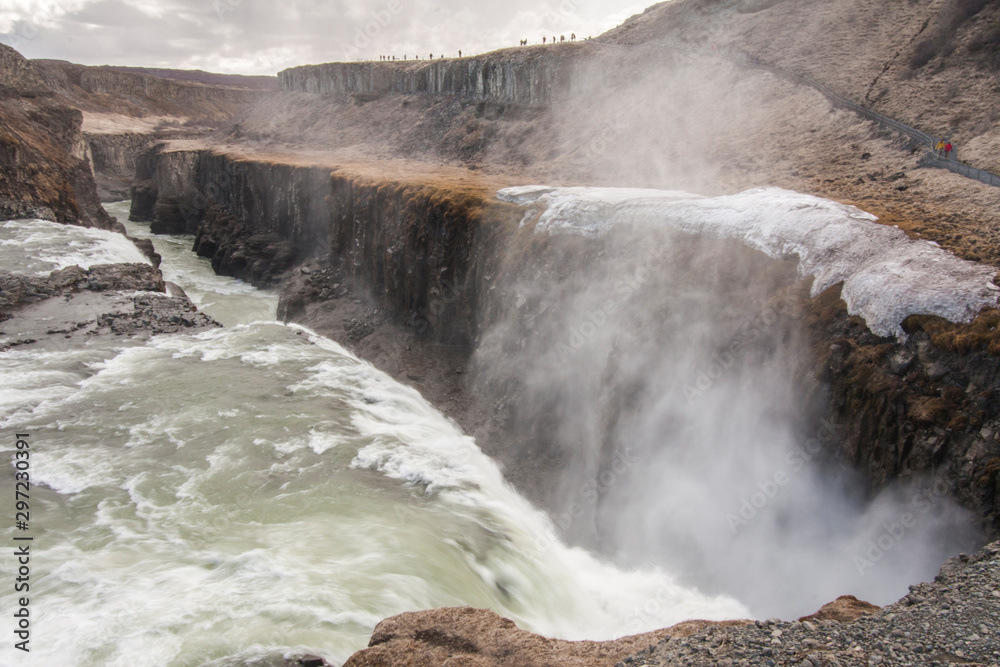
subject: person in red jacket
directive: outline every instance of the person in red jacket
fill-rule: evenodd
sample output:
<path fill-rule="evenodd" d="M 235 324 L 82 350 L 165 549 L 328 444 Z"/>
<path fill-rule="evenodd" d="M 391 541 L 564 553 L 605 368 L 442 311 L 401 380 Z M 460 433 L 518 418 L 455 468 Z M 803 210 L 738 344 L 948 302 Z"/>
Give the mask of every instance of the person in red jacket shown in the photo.
<path fill-rule="evenodd" d="M 945 156 L 946 160 L 951 158 L 951 154 L 953 150 L 953 146 L 951 142 L 949 140 L 945 145 L 944 150 L 945 148 Z"/>

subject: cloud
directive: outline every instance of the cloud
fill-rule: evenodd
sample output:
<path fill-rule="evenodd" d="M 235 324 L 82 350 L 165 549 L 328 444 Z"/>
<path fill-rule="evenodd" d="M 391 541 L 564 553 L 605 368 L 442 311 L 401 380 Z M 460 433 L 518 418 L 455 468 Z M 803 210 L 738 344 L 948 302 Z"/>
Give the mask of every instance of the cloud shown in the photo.
<path fill-rule="evenodd" d="M 542 37 L 575 32 L 580 38 L 601 33 L 644 8 L 643 3 L 623 6 L 613 0 L 493 0 L 472 5 L 454 0 L 5 0 L 0 11 L 0 40 L 31 58 L 57 58 L 91 65 L 112 64 L 157 67 L 196 68 L 228 73 L 271 74 L 290 66 L 347 59 L 377 59 L 380 55 L 413 56 L 472 54 L 515 45 L 522 39 L 538 42 Z"/>

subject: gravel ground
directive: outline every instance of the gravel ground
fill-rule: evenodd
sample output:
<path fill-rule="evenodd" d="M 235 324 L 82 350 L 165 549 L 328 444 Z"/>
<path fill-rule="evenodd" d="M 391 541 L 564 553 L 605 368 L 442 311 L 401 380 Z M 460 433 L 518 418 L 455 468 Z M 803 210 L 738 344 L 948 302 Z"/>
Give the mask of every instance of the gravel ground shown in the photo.
<path fill-rule="evenodd" d="M 832 620 L 760 621 L 737 627 L 713 627 L 685 638 L 666 638 L 653 648 L 627 658 L 615 667 L 662 667 L 680 665 L 709 665 L 732 666 L 755 665 L 793 665 L 804 667 L 891 665 L 1000 665 L 1000 542 L 995 542 L 972 556 L 961 555 L 946 562 L 934 582 L 911 586 L 909 594 L 893 605 L 844 623 Z"/>

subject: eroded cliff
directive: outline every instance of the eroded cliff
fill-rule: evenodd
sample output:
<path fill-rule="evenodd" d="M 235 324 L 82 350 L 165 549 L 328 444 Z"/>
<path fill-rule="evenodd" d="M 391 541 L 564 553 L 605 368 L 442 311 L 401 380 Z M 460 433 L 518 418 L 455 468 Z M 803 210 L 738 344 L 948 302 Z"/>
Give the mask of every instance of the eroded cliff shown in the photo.
<path fill-rule="evenodd" d="M 243 109 L 269 93 L 275 79 L 267 77 L 245 81 L 240 77 L 191 73 L 173 72 L 170 78 L 139 70 L 84 66 L 62 61 L 34 60 L 29 64 L 39 78 L 66 104 L 83 111 L 84 145 L 96 178 L 100 197 L 104 201 L 116 201 L 128 198 L 140 155 L 158 140 L 207 136 L 228 122 Z"/>
<path fill-rule="evenodd" d="M 4 176 L 0 181 L 0 218 L 34 217 L 109 229 L 114 223 L 99 204 L 89 162 L 89 151 L 83 135 L 83 114 L 78 110 L 65 105 L 19 53 L 4 45 L 0 45 L 0 167 Z"/>

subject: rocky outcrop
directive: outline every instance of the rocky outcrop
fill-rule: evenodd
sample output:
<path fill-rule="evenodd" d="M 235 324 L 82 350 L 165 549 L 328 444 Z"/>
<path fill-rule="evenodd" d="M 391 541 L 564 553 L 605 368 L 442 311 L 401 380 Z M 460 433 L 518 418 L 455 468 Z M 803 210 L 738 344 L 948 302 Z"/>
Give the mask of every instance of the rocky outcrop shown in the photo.
<path fill-rule="evenodd" d="M 60 350 L 80 344 L 96 336 L 146 336 L 156 334 L 198 331 L 221 326 L 199 311 L 187 297 L 171 297 L 166 293 L 167 287 L 159 270 L 147 264 L 110 264 L 83 269 L 77 266 L 68 267 L 41 278 L 31 277 L 0 271 L 0 322 L 4 329 L 17 332 L 17 337 L 0 332 L 0 351 L 18 347 L 37 347 L 49 350 Z"/>
<path fill-rule="evenodd" d="M 490 611 L 468 607 L 458 607 L 406 613 L 386 619 L 376 626 L 367 648 L 350 657 L 343 667 L 388 667 L 398 665 L 417 667 L 444 665 L 459 667 L 539 667 L 558 664 L 570 667 L 606 667 L 668 638 L 682 638 L 710 626 L 729 627 L 741 625 L 742 621 L 728 622 L 689 621 L 663 630 L 602 642 L 553 640 L 518 628 L 513 622 Z"/>
<path fill-rule="evenodd" d="M 107 229 L 113 229 L 115 224 L 100 205 L 88 159 L 88 150 L 82 134 L 83 115 L 80 111 L 61 104 L 23 57 L 11 48 L 0 44 L 0 71 L 3 77 L 0 90 L 0 195 L 0 218 L 25 218 L 34 217 Z"/>
<path fill-rule="evenodd" d="M 570 642 L 543 638 L 523 630 L 493 612 L 463 607 L 405 613 L 385 620 L 375 628 L 367 648 L 352 655 L 343 667 L 377 667 L 451 665 L 486 667 L 568 665 L 672 667 L 676 665 L 745 665 L 768 664 L 835 665 L 922 664 L 993 664 L 997 656 L 994 635 L 1000 619 L 1000 543 L 992 543 L 973 555 L 960 555 L 946 562 L 933 582 L 911 586 L 909 595 L 883 609 L 848 595 L 824 606 L 817 612 L 796 621 L 690 621 L 662 630 L 606 642 Z"/>
<path fill-rule="evenodd" d="M 577 43 L 561 45 L 554 49 L 530 47 L 500 51 L 475 57 L 421 61 L 391 62 L 334 63 L 290 68 L 278 74 L 282 90 L 330 95 L 342 99 L 354 96 L 378 96 L 389 93 L 457 96 L 463 99 L 476 102 L 488 101 L 530 106 L 549 106 L 557 97 L 567 91 L 573 80 L 571 70 L 581 59 L 598 51 L 597 45 Z"/>

